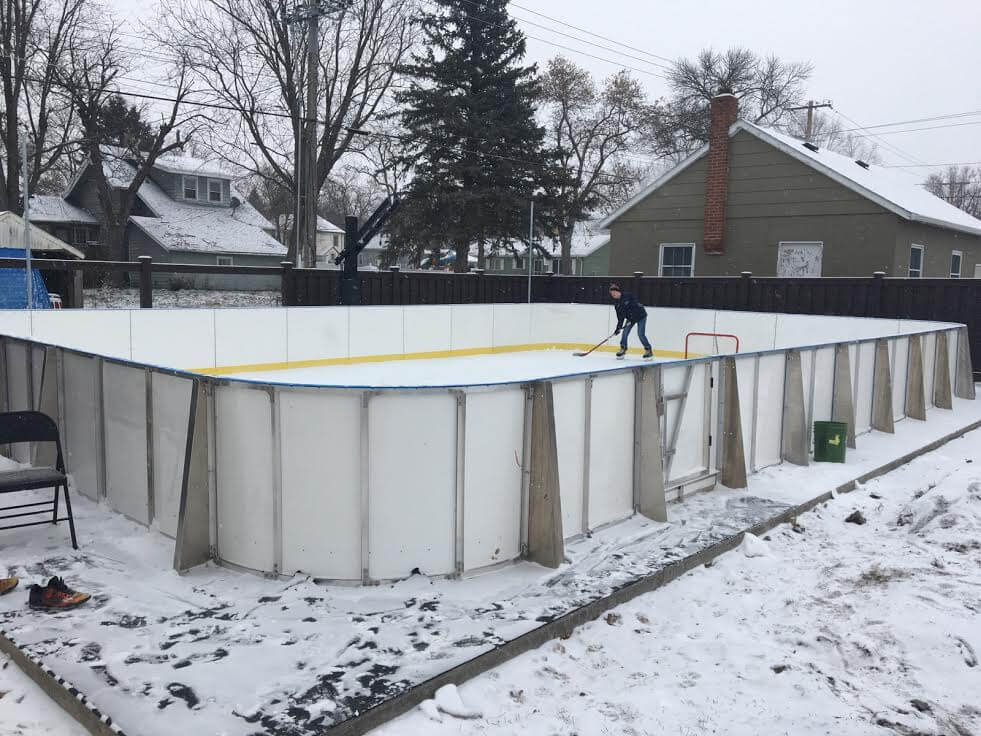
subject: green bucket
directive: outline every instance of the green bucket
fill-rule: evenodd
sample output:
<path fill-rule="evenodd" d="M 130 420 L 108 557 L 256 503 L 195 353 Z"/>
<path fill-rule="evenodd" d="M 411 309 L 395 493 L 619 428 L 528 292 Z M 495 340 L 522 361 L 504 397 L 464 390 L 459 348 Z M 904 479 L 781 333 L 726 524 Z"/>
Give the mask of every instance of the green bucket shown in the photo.
<path fill-rule="evenodd" d="M 818 462 L 833 462 L 844 463 L 845 459 L 848 427 L 845 422 L 825 421 L 815 421 L 814 426 L 814 460 Z"/>

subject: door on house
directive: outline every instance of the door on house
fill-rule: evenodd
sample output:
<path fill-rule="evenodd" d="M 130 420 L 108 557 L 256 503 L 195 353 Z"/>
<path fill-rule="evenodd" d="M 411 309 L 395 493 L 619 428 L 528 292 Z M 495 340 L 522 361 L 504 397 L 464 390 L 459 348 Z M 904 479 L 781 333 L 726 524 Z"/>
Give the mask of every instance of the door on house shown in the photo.
<path fill-rule="evenodd" d="M 822 277 L 823 242 L 782 241 L 778 245 L 777 268 L 776 267 L 777 277 L 788 278 L 799 278 Z"/>

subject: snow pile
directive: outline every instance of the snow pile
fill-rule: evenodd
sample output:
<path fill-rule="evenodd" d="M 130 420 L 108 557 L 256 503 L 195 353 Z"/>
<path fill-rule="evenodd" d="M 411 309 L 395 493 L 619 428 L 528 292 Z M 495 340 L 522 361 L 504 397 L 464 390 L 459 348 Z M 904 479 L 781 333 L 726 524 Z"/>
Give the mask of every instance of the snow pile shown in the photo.
<path fill-rule="evenodd" d="M 153 293 L 154 308 L 207 308 L 280 306 L 281 293 L 277 291 L 246 291 L 187 289 L 174 290 L 164 289 L 155 289 Z M 105 288 L 85 289 L 84 296 L 85 308 L 139 308 L 140 303 L 139 290 L 134 288 Z"/>
<path fill-rule="evenodd" d="M 748 532 L 743 535 L 743 540 L 740 549 L 746 558 L 769 557 L 773 556 L 766 542 Z"/>

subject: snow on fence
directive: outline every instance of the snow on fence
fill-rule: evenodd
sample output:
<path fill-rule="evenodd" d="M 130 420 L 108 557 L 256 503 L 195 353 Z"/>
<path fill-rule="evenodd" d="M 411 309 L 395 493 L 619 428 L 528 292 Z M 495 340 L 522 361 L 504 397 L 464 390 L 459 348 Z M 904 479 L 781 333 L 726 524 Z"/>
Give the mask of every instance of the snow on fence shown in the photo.
<path fill-rule="evenodd" d="M 57 418 L 76 490 L 175 539 L 175 567 L 182 570 L 209 559 L 251 570 L 367 583 L 404 577 L 415 571 L 452 576 L 525 557 L 558 565 L 564 540 L 639 513 L 663 520 L 666 502 L 721 485 L 742 487 L 747 474 L 781 462 L 808 463 L 813 421 L 832 418 L 850 423 L 849 443 L 873 429 L 889 432 L 898 419 L 926 419 L 935 408 L 952 408 L 951 396 L 974 398 L 966 328 L 950 323 L 679 309 L 651 309 L 648 330 L 658 347 L 680 352 L 689 331 L 738 334 L 742 353 L 724 356 L 732 341 L 694 338 L 690 347 L 704 356 L 649 364 L 629 362 L 608 370 L 515 382 L 469 385 L 462 374 L 457 385 L 399 387 L 272 384 L 221 375 L 240 366 L 307 365 L 315 361 L 455 355 L 592 344 L 615 326 L 611 309 L 595 305 L 513 304 L 394 307 L 0 312 L 0 389 L 4 410 L 37 408 Z M 26 448 L 15 459 L 32 460 Z"/>

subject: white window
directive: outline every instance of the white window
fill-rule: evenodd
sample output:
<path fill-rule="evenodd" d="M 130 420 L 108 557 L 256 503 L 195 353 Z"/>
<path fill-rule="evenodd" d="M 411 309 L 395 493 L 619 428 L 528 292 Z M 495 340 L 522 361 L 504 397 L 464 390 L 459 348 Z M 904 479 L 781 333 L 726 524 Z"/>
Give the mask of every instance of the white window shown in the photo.
<path fill-rule="evenodd" d="M 952 252 L 951 261 L 950 278 L 960 278 L 961 274 L 962 252 L 956 250 Z"/>
<path fill-rule="evenodd" d="M 217 256 L 216 259 L 217 265 L 222 266 L 233 266 L 233 256 Z"/>
<path fill-rule="evenodd" d="M 694 243 L 665 243 L 660 245 L 660 258 L 659 275 L 663 277 L 693 277 Z"/>
<path fill-rule="evenodd" d="M 921 278 L 923 270 L 924 245 L 911 245 L 909 260 L 908 276 L 911 278 Z"/>
<path fill-rule="evenodd" d="M 524 258 L 515 256 L 514 261 L 514 268 L 518 270 L 524 270 Z"/>
<path fill-rule="evenodd" d="M 197 177 L 189 176 L 183 176 L 183 195 L 185 200 L 198 200 L 198 182 Z"/>
<path fill-rule="evenodd" d="M 813 278 L 822 276 L 823 242 L 813 241 L 780 241 L 778 245 L 776 276 L 783 278 Z"/>
<path fill-rule="evenodd" d="M 215 202 L 219 203 L 223 201 L 222 190 L 222 184 L 221 180 L 213 179 L 208 179 L 208 196 L 209 202 Z"/>

